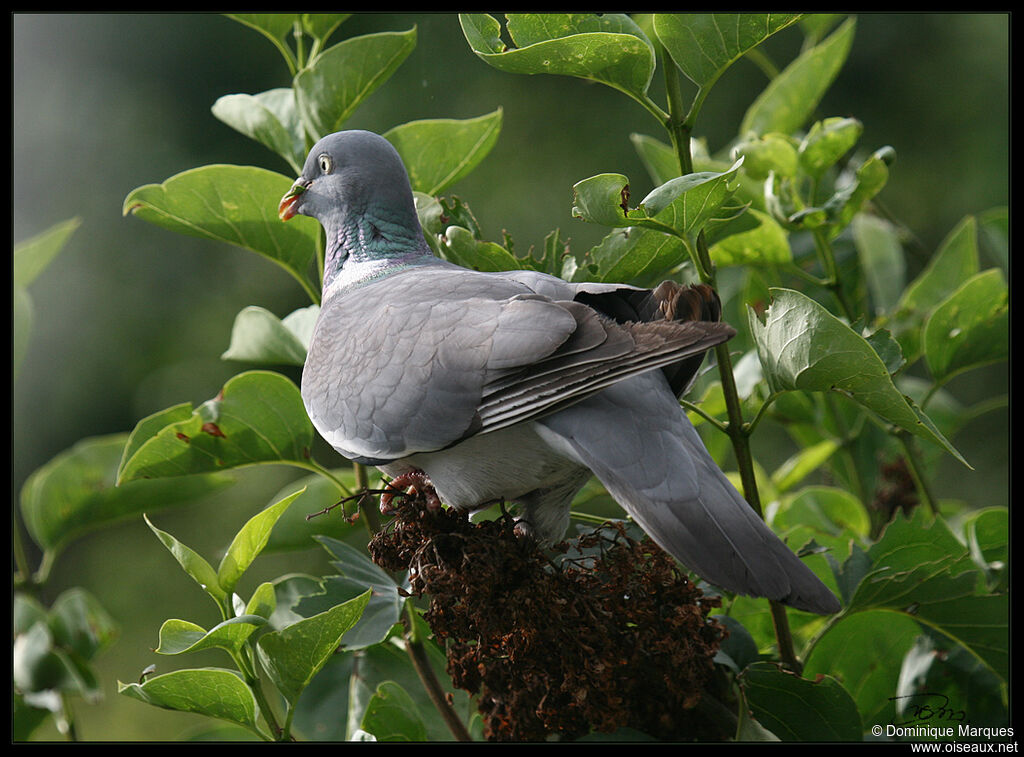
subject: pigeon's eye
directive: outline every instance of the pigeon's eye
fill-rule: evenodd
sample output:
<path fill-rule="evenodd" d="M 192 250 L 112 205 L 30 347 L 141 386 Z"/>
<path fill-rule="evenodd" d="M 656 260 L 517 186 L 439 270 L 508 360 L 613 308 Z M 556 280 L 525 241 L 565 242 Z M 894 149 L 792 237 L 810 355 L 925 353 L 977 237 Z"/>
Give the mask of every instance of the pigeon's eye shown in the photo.
<path fill-rule="evenodd" d="M 333 167 L 332 161 L 329 155 L 325 154 L 321 154 L 318 159 L 319 166 L 322 173 L 326 174 L 330 173 Z"/>

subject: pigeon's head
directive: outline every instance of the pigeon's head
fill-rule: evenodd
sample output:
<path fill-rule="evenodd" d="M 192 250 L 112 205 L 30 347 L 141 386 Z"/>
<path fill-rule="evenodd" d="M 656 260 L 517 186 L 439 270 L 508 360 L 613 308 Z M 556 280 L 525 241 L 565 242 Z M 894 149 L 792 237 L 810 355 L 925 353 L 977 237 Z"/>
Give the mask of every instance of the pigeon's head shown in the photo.
<path fill-rule="evenodd" d="M 298 214 L 316 218 L 327 228 L 343 224 L 345 219 L 366 214 L 385 214 L 398 223 L 416 223 L 416 215 L 408 176 L 398 153 L 386 139 L 369 131 L 352 130 L 334 133 L 318 141 L 309 154 L 301 174 L 279 204 L 279 217 L 285 221 Z"/>

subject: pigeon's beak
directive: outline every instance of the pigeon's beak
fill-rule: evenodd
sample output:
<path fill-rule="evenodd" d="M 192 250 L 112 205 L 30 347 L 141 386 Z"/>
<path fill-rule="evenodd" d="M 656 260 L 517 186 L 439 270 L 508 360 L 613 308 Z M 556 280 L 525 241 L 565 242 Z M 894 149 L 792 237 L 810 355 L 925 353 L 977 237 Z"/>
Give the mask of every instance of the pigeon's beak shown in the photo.
<path fill-rule="evenodd" d="M 282 221 L 286 221 L 293 217 L 297 212 L 295 207 L 303 193 L 308 190 L 312 180 L 298 178 L 286 194 L 282 198 L 279 205 L 279 217 Z"/>

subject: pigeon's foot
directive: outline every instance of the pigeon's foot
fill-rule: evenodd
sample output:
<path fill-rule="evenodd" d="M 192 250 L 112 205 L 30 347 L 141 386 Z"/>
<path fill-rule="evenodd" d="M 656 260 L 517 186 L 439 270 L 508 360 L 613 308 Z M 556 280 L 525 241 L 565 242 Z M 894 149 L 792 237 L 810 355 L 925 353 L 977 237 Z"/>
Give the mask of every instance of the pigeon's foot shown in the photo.
<path fill-rule="evenodd" d="M 538 541 L 537 531 L 531 522 L 522 517 L 516 519 L 513 531 L 517 537 L 534 542 Z"/>
<path fill-rule="evenodd" d="M 423 470 L 413 469 L 396 477 L 386 484 L 386 489 L 395 491 L 392 493 L 386 492 L 381 495 L 380 502 L 380 511 L 384 514 L 391 514 L 394 509 L 391 504 L 392 500 L 395 496 L 406 496 L 413 497 L 420 495 L 424 496 L 428 510 L 435 513 L 441 510 L 441 502 L 428 476 Z"/>

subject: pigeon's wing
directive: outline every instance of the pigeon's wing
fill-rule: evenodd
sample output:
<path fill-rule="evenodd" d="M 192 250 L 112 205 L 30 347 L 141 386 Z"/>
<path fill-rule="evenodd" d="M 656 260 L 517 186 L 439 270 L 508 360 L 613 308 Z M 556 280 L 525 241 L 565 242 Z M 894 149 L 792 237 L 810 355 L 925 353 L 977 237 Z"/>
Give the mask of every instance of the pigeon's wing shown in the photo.
<path fill-rule="evenodd" d="M 832 613 L 840 609 L 836 598 L 804 563 L 758 517 L 710 457 L 688 417 L 669 392 L 663 377 L 656 372 L 634 377 L 538 422 L 547 441 L 593 471 L 609 492 L 660 546 L 710 583 L 729 591 L 774 599 L 811 612 Z"/>
<path fill-rule="evenodd" d="M 623 284 L 588 282 L 572 283 L 535 271 L 518 271 L 502 274 L 523 283 L 536 292 L 557 300 L 571 299 L 586 305 L 621 324 L 665 320 L 683 322 L 695 321 L 714 322 L 721 319 L 721 302 L 713 288 L 705 284 L 685 285 L 670 281 L 664 281 L 652 290 Z M 702 352 L 665 366 L 662 370 L 675 396 L 680 397 L 691 387 L 703 360 Z"/>
<path fill-rule="evenodd" d="M 581 302 L 552 300 L 514 279 L 440 266 L 411 269 L 324 302 L 303 373 L 302 392 L 308 412 L 320 433 L 345 456 L 377 464 L 419 452 L 441 450 L 477 433 L 485 433 L 558 410 L 638 372 L 670 365 L 728 339 L 735 332 L 725 324 L 689 322 L 619 323 Z"/>

